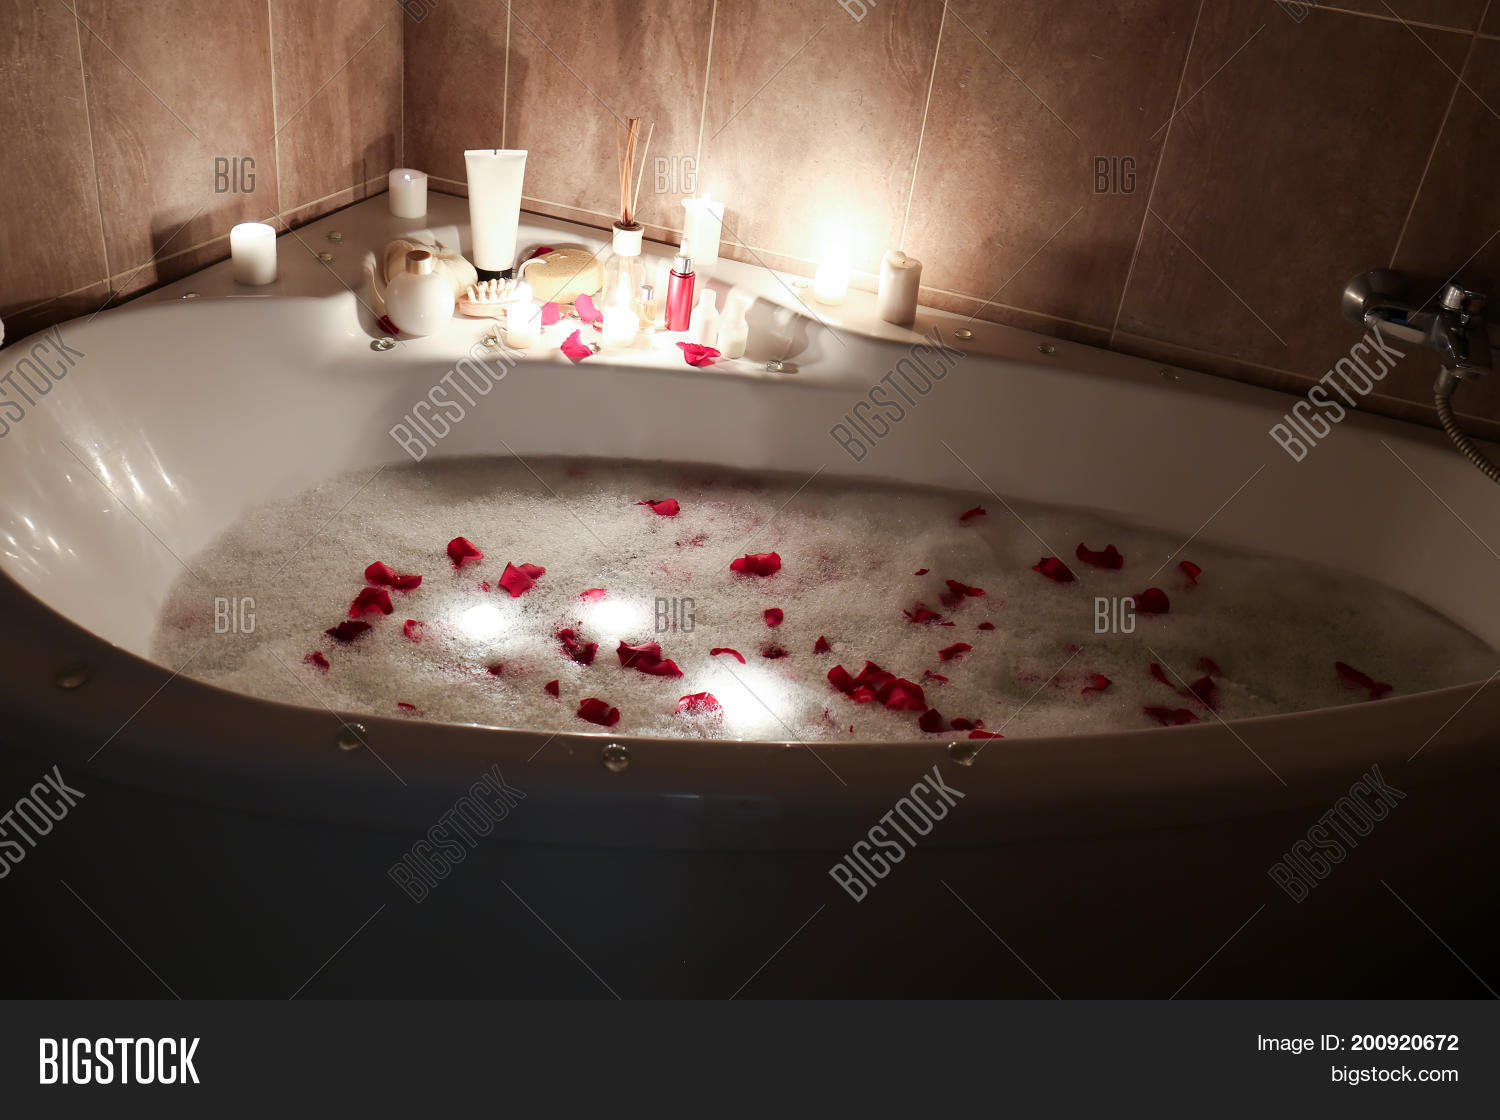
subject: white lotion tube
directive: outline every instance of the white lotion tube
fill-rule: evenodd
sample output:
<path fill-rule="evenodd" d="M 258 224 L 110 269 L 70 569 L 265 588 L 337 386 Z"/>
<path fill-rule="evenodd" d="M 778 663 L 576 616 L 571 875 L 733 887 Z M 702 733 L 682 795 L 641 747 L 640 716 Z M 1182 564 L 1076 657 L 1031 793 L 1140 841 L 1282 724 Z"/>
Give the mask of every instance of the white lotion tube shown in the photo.
<path fill-rule="evenodd" d="M 481 149 L 465 151 L 473 259 L 481 280 L 498 278 L 514 268 L 522 188 L 527 150 Z"/>

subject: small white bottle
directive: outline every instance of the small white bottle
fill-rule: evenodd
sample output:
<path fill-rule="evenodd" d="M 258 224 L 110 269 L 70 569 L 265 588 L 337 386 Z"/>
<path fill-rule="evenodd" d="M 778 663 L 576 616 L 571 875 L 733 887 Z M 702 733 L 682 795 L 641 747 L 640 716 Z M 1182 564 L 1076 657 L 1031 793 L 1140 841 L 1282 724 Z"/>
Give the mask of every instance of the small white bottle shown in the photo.
<path fill-rule="evenodd" d="M 741 294 L 730 298 L 720 324 L 716 345 L 722 356 L 727 359 L 735 359 L 744 356 L 748 339 L 748 325 L 746 319 L 751 301 Z"/>
<path fill-rule="evenodd" d="M 404 271 L 392 279 L 386 291 L 386 308 L 389 318 L 403 335 L 419 337 L 434 333 L 451 320 L 455 307 L 452 283 L 445 272 L 439 272 L 432 254 L 424 249 L 407 252 Z"/>
<path fill-rule="evenodd" d="M 718 337 L 720 316 L 716 307 L 716 293 L 705 287 L 701 294 L 699 301 L 691 313 L 688 332 L 690 341 L 699 345 L 713 346 Z"/>

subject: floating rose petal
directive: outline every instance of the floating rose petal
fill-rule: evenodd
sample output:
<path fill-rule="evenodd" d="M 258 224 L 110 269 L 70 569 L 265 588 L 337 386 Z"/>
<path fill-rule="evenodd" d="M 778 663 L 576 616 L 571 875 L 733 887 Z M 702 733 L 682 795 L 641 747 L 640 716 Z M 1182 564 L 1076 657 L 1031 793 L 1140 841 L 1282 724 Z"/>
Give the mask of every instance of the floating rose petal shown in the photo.
<path fill-rule="evenodd" d="M 1091 550 L 1081 541 L 1077 547 L 1075 554 L 1079 560 L 1104 569 L 1117 570 L 1123 566 L 1124 558 L 1113 544 L 1108 544 L 1103 551 Z"/>
<path fill-rule="evenodd" d="M 417 643 L 423 640 L 426 624 L 421 621 L 409 619 L 403 623 L 403 634 L 410 641 Z"/>
<path fill-rule="evenodd" d="M 770 553 L 750 554 L 731 562 L 730 567 L 732 571 L 743 574 L 761 576 L 770 576 L 779 571 L 782 563 L 779 554 L 770 551 Z"/>
<path fill-rule="evenodd" d="M 541 310 L 541 326 L 547 326 L 557 323 L 561 318 L 561 313 L 558 305 L 554 302 L 549 301 L 543 304 Z"/>
<path fill-rule="evenodd" d="M 601 726 L 611 727 L 618 723 L 620 716 L 619 710 L 609 705 L 604 701 L 596 698 L 586 698 L 580 702 L 577 717 Z"/>
<path fill-rule="evenodd" d="M 1179 567 L 1186 575 L 1192 586 L 1196 586 L 1197 582 L 1202 570 L 1201 567 L 1189 561 L 1181 561 Z"/>
<path fill-rule="evenodd" d="M 945 727 L 943 718 L 936 708 L 929 708 L 919 717 L 918 724 L 919 729 L 925 732 L 931 733 L 944 731 Z"/>
<path fill-rule="evenodd" d="M 972 740 L 977 739 L 1004 739 L 1004 734 L 987 732 L 981 729 L 975 729 L 969 732 L 968 738 Z"/>
<path fill-rule="evenodd" d="M 977 630 L 988 631 L 993 631 L 995 628 L 994 624 L 989 622 L 983 622 L 977 625 Z"/>
<path fill-rule="evenodd" d="M 1111 683 L 1110 679 L 1102 674 L 1095 673 L 1086 678 L 1086 683 L 1080 691 L 1084 693 L 1091 692 L 1101 692 L 1108 688 Z"/>
<path fill-rule="evenodd" d="M 677 516 L 681 507 L 676 499 L 665 499 L 663 500 L 649 500 L 637 502 L 636 505 L 649 506 L 658 516 L 673 517 Z"/>
<path fill-rule="evenodd" d="M 696 367 L 704 367 L 712 364 L 714 360 L 721 356 L 720 351 L 712 347 L 686 342 L 679 342 L 675 344 L 683 351 L 684 359 L 688 365 Z"/>
<path fill-rule="evenodd" d="M 593 663 L 598 647 L 596 642 L 581 642 L 572 628 L 566 628 L 557 631 L 557 636 L 561 644 L 564 654 L 577 663 L 586 666 Z"/>
<path fill-rule="evenodd" d="M 746 663 L 743 655 L 733 648 L 725 647 L 715 647 L 710 650 L 711 656 L 717 656 L 722 654 L 726 654 L 735 657 L 742 665 Z"/>
<path fill-rule="evenodd" d="M 1055 557 L 1044 557 L 1031 569 L 1058 583 L 1068 583 L 1075 581 L 1075 576 L 1067 566 L 1059 559 Z"/>
<path fill-rule="evenodd" d="M 701 692 L 687 695 L 680 698 L 677 705 L 675 714 L 686 714 L 692 716 L 722 716 L 723 712 L 722 706 L 712 694 L 707 692 Z"/>
<path fill-rule="evenodd" d="M 766 625 L 773 628 L 781 625 L 784 619 L 784 613 L 782 609 L 778 608 L 769 608 L 762 612 Z"/>
<path fill-rule="evenodd" d="M 488 593 L 492 590 L 489 581 L 485 580 L 476 585 L 479 590 L 483 592 Z"/>
<path fill-rule="evenodd" d="M 1198 722 L 1198 717 L 1190 710 L 1185 708 L 1173 709 L 1155 706 L 1147 706 L 1143 710 L 1146 715 L 1164 726 L 1172 726 Z"/>
<path fill-rule="evenodd" d="M 843 692 L 857 703 L 866 703 L 877 698 L 880 690 L 888 688 L 898 680 L 895 675 L 884 670 L 872 662 L 866 661 L 863 668 L 857 677 L 852 676 L 840 665 L 830 670 L 827 675 L 829 680 L 839 691 Z M 908 682 L 902 682 L 916 689 L 917 696 L 921 694 L 921 688 Z M 927 707 L 924 701 L 916 711 Z M 883 703 L 886 697 L 880 697 Z"/>
<path fill-rule="evenodd" d="M 1222 670 L 1213 659 L 1206 657 L 1199 657 L 1198 666 L 1204 673 L 1216 676 L 1223 676 Z"/>
<path fill-rule="evenodd" d="M 918 624 L 941 621 L 942 615 L 932 611 L 919 602 L 913 611 L 902 610 L 904 615 L 911 623 Z"/>
<path fill-rule="evenodd" d="M 949 579 L 945 581 L 952 594 L 960 600 L 965 597 L 982 597 L 986 595 L 986 591 L 981 588 L 966 585 L 956 580 Z"/>
<path fill-rule="evenodd" d="M 949 683 L 949 677 L 934 672 L 930 670 L 924 670 L 923 681 L 933 681 L 941 683 Z"/>
<path fill-rule="evenodd" d="M 595 602 L 603 600 L 607 594 L 606 589 L 599 588 L 585 590 L 580 594 L 579 599 L 588 602 Z"/>
<path fill-rule="evenodd" d="M 397 708 L 402 711 L 411 714 L 421 714 L 415 706 L 409 703 L 403 702 L 397 702 Z"/>
<path fill-rule="evenodd" d="M 983 720 L 973 720 L 962 717 L 952 719 L 950 726 L 952 730 L 970 730 L 983 728 Z"/>
<path fill-rule="evenodd" d="M 350 618 L 357 618 L 366 613 L 377 612 L 388 615 L 393 611 L 389 591 L 384 588 L 366 587 L 359 593 L 351 604 L 348 614 Z"/>
<path fill-rule="evenodd" d="M 409 591 L 419 586 L 422 580 L 421 575 L 406 575 L 398 574 L 383 562 L 377 561 L 366 567 L 364 574 L 369 584 L 388 586 L 398 591 Z"/>
<path fill-rule="evenodd" d="M 768 659 L 779 659 L 788 656 L 787 651 L 782 647 L 773 644 L 764 648 L 762 652 L 762 657 Z"/>
<path fill-rule="evenodd" d="M 1364 688 L 1369 690 L 1371 699 L 1377 700 L 1393 690 L 1393 686 L 1387 683 L 1378 682 L 1366 674 L 1341 661 L 1337 661 L 1334 666 L 1341 678 L 1350 686 Z"/>
<path fill-rule="evenodd" d="M 1149 665 L 1149 674 L 1152 678 L 1160 683 L 1169 687 L 1174 687 L 1171 681 L 1160 664 L 1154 662 Z"/>
<path fill-rule="evenodd" d="M 648 642 L 633 646 L 621 640 L 617 652 L 622 667 L 635 669 L 646 674 L 656 676 L 679 677 L 683 675 L 681 670 L 674 661 L 662 657 L 660 643 Z"/>
<path fill-rule="evenodd" d="M 545 573 L 546 569 L 536 565 L 523 564 L 518 567 L 508 562 L 498 582 L 513 598 L 518 597 L 534 586 L 536 579 Z"/>
<path fill-rule="evenodd" d="M 305 655 L 304 662 L 313 665 L 325 672 L 330 669 L 330 664 L 325 655 L 319 651 L 315 651 Z"/>
<path fill-rule="evenodd" d="M 940 660 L 945 662 L 955 660 L 973 648 L 969 643 L 959 642 L 951 645 L 939 651 L 938 653 Z"/>
<path fill-rule="evenodd" d="M 921 686 L 908 680 L 898 678 L 882 685 L 877 691 L 877 698 L 887 709 L 921 711 L 928 707 Z"/>
<path fill-rule="evenodd" d="M 831 647 L 825 636 L 820 635 L 814 645 L 813 650 L 814 654 L 831 652 Z"/>
<path fill-rule="evenodd" d="M 986 510 L 982 507 L 975 507 L 963 513 L 958 518 L 960 522 L 967 522 L 974 518 L 986 515 Z"/>
<path fill-rule="evenodd" d="M 342 643 L 350 643 L 372 628 L 370 624 L 362 621 L 342 621 L 337 626 L 324 631 L 325 634 Z"/>
<path fill-rule="evenodd" d="M 602 323 L 602 315 L 595 306 L 591 297 L 586 294 L 580 294 L 575 300 L 574 306 L 580 320 L 585 323 Z"/>
<path fill-rule="evenodd" d="M 579 330 L 574 330 L 560 345 L 561 352 L 573 362 L 577 363 L 588 357 L 592 356 L 593 352 L 588 345 L 581 343 Z"/>
<path fill-rule="evenodd" d="M 1217 709 L 1216 682 L 1209 676 L 1205 676 L 1191 683 L 1184 693 L 1190 699 L 1197 701 L 1205 707 L 1211 709 Z"/>
<path fill-rule="evenodd" d="M 447 545 L 447 553 L 455 569 L 461 568 L 470 560 L 482 560 L 484 555 L 480 550 L 464 537 L 456 537 Z"/>
<path fill-rule="evenodd" d="M 497 662 L 487 666 L 487 670 L 488 674 L 497 678 L 503 676 L 504 667 L 502 662 Z"/>
<path fill-rule="evenodd" d="M 928 568 L 922 568 L 914 572 L 914 576 L 921 576 L 929 573 L 930 569 Z"/>
<path fill-rule="evenodd" d="M 555 679 L 544 684 L 544 691 L 554 697 L 558 697 L 560 693 L 559 681 Z"/>
<path fill-rule="evenodd" d="M 1159 589 L 1153 587 L 1131 597 L 1136 610 L 1142 613 L 1151 614 L 1167 613 L 1170 608 L 1170 602 L 1165 593 Z"/>

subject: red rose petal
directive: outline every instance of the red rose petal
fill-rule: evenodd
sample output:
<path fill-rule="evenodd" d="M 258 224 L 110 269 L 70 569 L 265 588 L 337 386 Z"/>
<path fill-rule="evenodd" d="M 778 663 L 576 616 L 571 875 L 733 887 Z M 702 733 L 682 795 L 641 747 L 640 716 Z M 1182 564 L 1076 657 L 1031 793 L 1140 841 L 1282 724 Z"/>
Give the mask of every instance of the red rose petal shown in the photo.
<path fill-rule="evenodd" d="M 995 628 L 994 624 L 989 622 L 983 622 L 977 625 L 977 630 L 988 631 L 993 631 Z"/>
<path fill-rule="evenodd" d="M 1153 587 L 1131 598 L 1136 610 L 1142 613 L 1151 614 L 1167 613 L 1170 608 L 1169 598 L 1159 589 Z"/>
<path fill-rule="evenodd" d="M 1075 581 L 1075 576 L 1067 566 L 1059 559 L 1055 557 L 1044 557 L 1031 569 L 1058 583 L 1068 583 Z"/>
<path fill-rule="evenodd" d="M 982 507 L 975 507 L 963 513 L 958 518 L 960 522 L 966 522 L 977 517 L 986 515 L 986 510 Z"/>
<path fill-rule="evenodd" d="M 979 729 L 975 729 L 969 732 L 968 738 L 972 740 L 977 739 L 1004 739 L 1003 734 L 989 732 Z"/>
<path fill-rule="evenodd" d="M 955 660 L 973 648 L 969 643 L 959 642 L 951 645 L 939 651 L 938 655 L 941 661 L 945 662 Z"/>
<path fill-rule="evenodd" d="M 708 715 L 722 716 L 723 712 L 722 706 L 712 694 L 707 692 L 702 692 L 686 695 L 680 698 L 674 713 L 680 715 L 685 713 L 691 716 Z"/>
<path fill-rule="evenodd" d="M 820 635 L 816 641 L 813 648 L 814 654 L 831 652 L 831 648 L 825 636 Z"/>
<path fill-rule="evenodd" d="M 1341 661 L 1335 661 L 1335 667 L 1339 675 L 1349 686 L 1365 688 L 1369 690 L 1371 699 L 1377 700 L 1393 690 L 1393 686 L 1387 683 L 1376 681 L 1366 674 Z"/>
<path fill-rule="evenodd" d="M 1184 694 L 1190 699 L 1197 701 L 1205 707 L 1211 709 L 1217 709 L 1216 683 L 1211 677 L 1205 676 L 1190 684 Z"/>
<path fill-rule="evenodd" d="M 1117 570 L 1123 566 L 1124 558 L 1113 544 L 1108 544 L 1103 551 L 1096 551 L 1088 549 L 1084 543 L 1080 542 L 1077 547 L 1075 554 L 1079 560 L 1104 569 Z"/>
<path fill-rule="evenodd" d="M 953 718 L 950 724 L 951 729 L 956 730 L 967 730 L 982 729 L 983 725 L 983 720 L 973 720 L 963 717 Z"/>
<path fill-rule="evenodd" d="M 1189 580 L 1192 586 L 1196 586 L 1198 578 L 1201 574 L 1201 567 L 1189 561 L 1181 561 L 1179 567 L 1185 574 Z"/>
<path fill-rule="evenodd" d="M 398 574 L 383 562 L 377 561 L 369 565 L 364 572 L 366 581 L 371 584 L 388 586 L 401 591 L 409 591 L 420 585 L 423 578 L 419 575 L 406 575 Z"/>
<path fill-rule="evenodd" d="M 1224 674 L 1218 665 L 1210 657 L 1199 657 L 1198 666 L 1202 672 L 1215 676 L 1223 676 Z"/>
<path fill-rule="evenodd" d="M 559 681 L 555 679 L 544 684 L 544 691 L 554 697 L 558 697 L 560 693 Z"/>
<path fill-rule="evenodd" d="M 595 698 L 586 698 L 580 702 L 577 714 L 579 718 L 604 727 L 611 727 L 618 723 L 620 716 L 619 710 L 609 705 L 605 701 Z"/>
<path fill-rule="evenodd" d="M 968 597 L 982 597 L 986 595 L 986 591 L 981 588 L 966 585 L 956 580 L 949 579 L 945 581 L 951 592 L 959 598 Z"/>
<path fill-rule="evenodd" d="M 409 640 L 415 643 L 422 641 L 425 634 L 425 622 L 409 619 L 403 623 L 403 634 Z"/>
<path fill-rule="evenodd" d="M 923 681 L 935 681 L 941 683 L 949 683 L 949 677 L 935 673 L 930 670 L 924 670 Z"/>
<path fill-rule="evenodd" d="M 1101 674 L 1095 673 L 1088 677 L 1084 686 L 1081 691 L 1085 693 L 1095 691 L 1101 692 L 1108 688 L 1112 682 L 1109 678 Z"/>
<path fill-rule="evenodd" d="M 488 593 L 492 590 L 489 581 L 485 580 L 475 586 L 482 592 Z"/>
<path fill-rule="evenodd" d="M 781 625 L 784 619 L 784 613 L 782 609 L 778 608 L 769 608 L 762 612 L 766 625 L 773 628 Z"/>
<path fill-rule="evenodd" d="M 735 657 L 742 665 L 746 663 L 743 655 L 733 648 L 725 647 L 715 647 L 710 650 L 710 656 L 717 656 L 722 654 L 726 654 Z"/>
<path fill-rule="evenodd" d="M 662 657 L 660 643 L 648 642 L 633 646 L 621 640 L 617 652 L 622 667 L 633 669 L 652 676 L 682 677 L 682 672 L 675 662 Z"/>
<path fill-rule="evenodd" d="M 649 500 L 637 502 L 636 505 L 649 506 L 658 516 L 673 517 L 677 516 L 680 510 L 680 506 L 676 499 L 665 499 L 663 500 Z"/>
<path fill-rule="evenodd" d="M 499 677 L 503 676 L 503 663 L 497 662 L 487 666 L 487 670 L 488 674 L 495 677 Z"/>
<path fill-rule="evenodd" d="M 326 672 L 330 669 L 330 664 L 325 655 L 320 651 L 315 651 L 305 655 L 304 662 L 313 665 Z"/>
<path fill-rule="evenodd" d="M 761 576 L 770 576 L 779 571 L 782 563 L 779 554 L 770 551 L 770 553 L 748 554 L 742 558 L 732 561 L 730 567 L 732 571 L 743 574 Z"/>
<path fill-rule="evenodd" d="M 927 733 L 940 732 L 945 729 L 943 718 L 937 709 L 929 708 L 919 717 L 918 724 L 919 729 Z"/>
<path fill-rule="evenodd" d="M 912 682 L 902 680 L 867 660 L 858 677 L 851 677 L 841 665 L 833 667 L 827 675 L 830 683 L 857 703 L 865 703 L 878 699 L 889 708 L 910 707 L 914 701 L 919 701 L 911 710 L 922 710 L 927 707 L 920 687 Z"/>
<path fill-rule="evenodd" d="M 357 618 L 366 613 L 377 612 L 388 615 L 393 611 L 389 591 L 384 588 L 366 587 L 356 596 L 349 609 L 349 618 Z"/>
<path fill-rule="evenodd" d="M 923 568 L 914 572 L 914 576 L 921 576 L 929 573 L 930 569 L 928 568 Z"/>
<path fill-rule="evenodd" d="M 581 343 L 579 330 L 574 330 L 560 345 L 560 349 L 563 354 L 575 363 L 592 356 L 593 352 L 588 345 Z"/>
<path fill-rule="evenodd" d="M 927 706 L 921 686 L 908 680 L 898 678 L 882 685 L 877 691 L 877 698 L 887 709 L 895 710 L 923 711 Z"/>
<path fill-rule="evenodd" d="M 455 569 L 461 568 L 470 560 L 482 560 L 484 555 L 480 550 L 464 537 L 456 537 L 447 545 L 447 553 Z"/>
<path fill-rule="evenodd" d="M 1190 710 L 1185 708 L 1173 709 L 1155 706 L 1148 706 L 1143 709 L 1144 713 L 1164 726 L 1172 726 L 1198 722 L 1198 717 Z"/>
<path fill-rule="evenodd" d="M 531 251 L 525 259 L 529 260 L 555 251 L 552 246 L 539 246 Z"/>
<path fill-rule="evenodd" d="M 420 714 L 419 710 L 414 705 L 404 702 L 397 702 L 397 708 L 404 712 L 415 714 Z"/>
<path fill-rule="evenodd" d="M 554 302 L 549 301 L 543 304 L 541 308 L 541 326 L 547 326 L 557 323 L 561 318 L 561 313 L 558 305 Z"/>
<path fill-rule="evenodd" d="M 325 634 L 342 643 L 350 643 L 372 628 L 370 624 L 362 621 L 342 621 L 337 626 L 324 631 Z"/>
<path fill-rule="evenodd" d="M 593 663 L 598 647 L 596 642 L 581 642 L 572 628 L 557 630 L 557 636 L 561 644 L 564 654 L 577 663 L 586 666 Z"/>
<path fill-rule="evenodd" d="M 545 573 L 545 568 L 536 565 L 522 564 L 519 568 L 508 562 L 498 582 L 499 586 L 505 589 L 513 598 L 518 597 L 534 586 L 536 579 Z"/>
<path fill-rule="evenodd" d="M 591 297 L 586 294 L 581 294 L 575 299 L 574 306 L 580 320 L 585 323 L 602 323 L 602 314 L 596 307 Z"/>
<path fill-rule="evenodd" d="M 1169 687 L 1174 687 L 1164 670 L 1158 663 L 1152 662 L 1149 667 L 1149 675 L 1156 681 Z"/>
<path fill-rule="evenodd" d="M 600 588 L 586 590 L 579 594 L 579 598 L 587 602 L 594 602 L 602 600 L 606 597 L 607 593 L 606 589 Z"/>
<path fill-rule="evenodd" d="M 911 623 L 918 624 L 941 621 L 942 617 L 939 613 L 932 611 L 920 603 L 916 603 L 914 611 L 903 610 L 903 614 Z"/>
<path fill-rule="evenodd" d="M 698 367 L 703 367 L 713 364 L 714 360 L 721 356 L 721 352 L 712 347 L 686 342 L 679 342 L 675 344 L 682 350 L 686 363 L 691 366 Z"/>
<path fill-rule="evenodd" d="M 788 656 L 787 651 L 782 647 L 773 644 L 764 648 L 762 652 L 762 657 L 768 659 L 779 659 Z"/>

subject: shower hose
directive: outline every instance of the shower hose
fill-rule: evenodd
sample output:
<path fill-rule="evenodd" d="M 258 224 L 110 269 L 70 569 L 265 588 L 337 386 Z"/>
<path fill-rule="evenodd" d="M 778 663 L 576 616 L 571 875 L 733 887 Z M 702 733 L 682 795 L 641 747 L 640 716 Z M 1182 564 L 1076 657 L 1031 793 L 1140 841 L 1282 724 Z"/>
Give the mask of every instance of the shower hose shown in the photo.
<path fill-rule="evenodd" d="M 1482 453 L 1459 427 L 1452 412 L 1451 399 L 1460 380 L 1453 371 L 1445 368 L 1439 373 L 1434 388 L 1435 406 L 1440 423 L 1454 445 L 1471 463 L 1492 481 L 1500 483 L 1500 468 Z"/>

